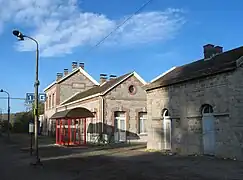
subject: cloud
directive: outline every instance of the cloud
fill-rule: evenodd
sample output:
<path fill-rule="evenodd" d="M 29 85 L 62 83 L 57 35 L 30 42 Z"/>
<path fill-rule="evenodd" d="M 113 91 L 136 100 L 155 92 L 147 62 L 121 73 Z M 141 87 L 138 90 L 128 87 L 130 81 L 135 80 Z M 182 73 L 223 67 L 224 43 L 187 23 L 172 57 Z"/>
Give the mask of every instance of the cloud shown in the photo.
<path fill-rule="evenodd" d="M 110 19 L 103 14 L 98 14 L 90 12 L 84 12 L 80 7 L 77 0 L 14 0 L 8 1 L 4 0 L 0 0 L 0 6 L 5 7 L 0 13 L 0 33 L 9 19 L 13 19 L 13 23 L 16 25 L 21 25 L 22 28 L 29 30 L 24 32 L 37 39 L 40 44 L 41 56 L 48 57 L 68 54 L 72 52 L 74 48 L 82 46 L 92 46 L 109 33 L 129 15 L 117 20 Z M 179 9 L 168 8 L 164 11 L 154 11 L 137 14 L 116 32 L 105 41 L 104 45 L 109 46 L 128 46 L 151 43 L 158 42 L 163 42 L 174 37 L 185 21 L 183 16 L 184 12 Z M 29 51 L 34 50 L 35 47 L 33 42 L 26 40 L 27 41 L 18 42 L 16 48 L 20 51 Z"/>

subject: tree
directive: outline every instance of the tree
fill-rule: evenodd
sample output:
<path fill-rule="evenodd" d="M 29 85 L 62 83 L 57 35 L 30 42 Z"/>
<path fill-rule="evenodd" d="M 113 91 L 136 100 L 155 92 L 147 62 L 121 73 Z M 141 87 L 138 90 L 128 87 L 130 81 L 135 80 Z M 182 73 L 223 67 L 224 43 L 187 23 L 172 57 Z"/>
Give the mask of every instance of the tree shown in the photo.
<path fill-rule="evenodd" d="M 44 103 L 40 102 L 39 101 L 38 108 L 38 112 L 39 116 L 40 114 L 44 114 Z M 35 103 L 33 101 L 32 106 L 32 111 L 33 111 L 35 107 Z"/>
<path fill-rule="evenodd" d="M 15 114 L 15 120 L 13 124 L 12 131 L 16 133 L 24 133 L 28 132 L 29 122 L 34 119 L 33 118 L 32 112 L 20 112 Z"/>

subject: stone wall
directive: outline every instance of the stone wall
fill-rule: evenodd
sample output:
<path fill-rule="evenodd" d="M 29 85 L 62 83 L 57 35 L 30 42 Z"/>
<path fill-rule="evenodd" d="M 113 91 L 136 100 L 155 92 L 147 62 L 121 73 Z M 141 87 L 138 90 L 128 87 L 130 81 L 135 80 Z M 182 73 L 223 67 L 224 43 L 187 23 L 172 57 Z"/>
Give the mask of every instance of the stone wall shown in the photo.
<path fill-rule="evenodd" d="M 134 77 L 131 77 L 113 89 L 104 96 L 104 132 L 107 133 L 108 129 L 112 130 L 114 126 L 114 111 L 127 111 L 127 129 L 130 134 L 135 134 L 139 137 L 135 141 L 141 141 L 143 142 L 147 140 L 147 134 L 138 135 L 138 112 L 146 112 L 146 92 L 142 89 L 143 84 Z M 97 117 L 96 124 L 99 124 L 96 129 L 98 131 L 91 134 L 96 135 L 102 132 L 100 125 L 102 125 L 102 97 L 100 96 L 94 98 L 88 99 L 84 101 L 74 103 L 70 105 L 57 107 L 57 111 L 62 111 L 68 109 L 72 109 L 76 107 L 84 107 L 92 112 L 96 112 Z M 128 88 L 130 85 L 134 85 L 136 88 L 136 93 L 133 95 L 129 93 Z M 87 127 L 89 127 L 90 123 L 94 123 L 90 117 L 87 122 Z M 88 141 L 93 141 L 90 134 L 88 132 L 87 137 Z"/>
<path fill-rule="evenodd" d="M 243 67 L 238 67 L 232 79 L 229 83 L 229 89 L 228 93 L 229 99 L 229 108 L 230 112 L 229 117 L 225 118 L 222 125 L 224 127 L 224 131 L 227 132 L 227 136 L 224 136 L 225 140 L 226 141 L 222 142 L 218 145 L 219 147 L 220 154 L 225 155 L 223 154 L 228 154 L 229 156 L 233 158 L 235 157 L 243 160 L 243 116 L 242 112 L 243 108 Z M 223 153 L 222 149 L 224 149 Z"/>
<path fill-rule="evenodd" d="M 141 135 L 138 134 L 138 112 L 146 112 L 146 92 L 142 89 L 143 84 L 139 81 L 137 80 L 135 76 L 133 76 L 128 79 L 119 85 L 107 94 L 104 99 L 105 115 L 105 124 L 114 127 L 114 112 L 117 111 L 125 111 L 126 113 L 126 127 L 127 131 L 128 139 L 139 141 L 143 141 L 143 142 L 147 140 L 147 134 Z M 133 95 L 129 93 L 128 89 L 130 85 L 134 85 L 136 88 L 136 93 Z"/>
<path fill-rule="evenodd" d="M 90 80 L 84 75 L 79 71 L 80 72 L 78 72 L 71 76 L 67 79 L 61 82 L 60 83 L 60 103 L 62 102 L 73 95 L 78 92 L 81 92 L 89 89 L 93 87 L 94 87 L 94 83 Z"/>
<path fill-rule="evenodd" d="M 203 153 L 202 140 L 202 122 L 201 107 L 205 104 L 210 104 L 213 108 L 215 120 L 216 156 L 231 157 L 236 156 L 240 159 L 240 147 L 242 147 L 242 141 L 241 114 L 243 98 L 242 90 L 243 86 L 242 80 L 243 71 L 238 69 L 236 73 L 230 72 L 224 73 L 202 79 L 195 80 L 184 83 L 176 84 L 171 86 L 153 90 L 147 93 L 147 104 L 148 118 L 150 126 L 148 137 L 148 141 L 147 148 L 152 149 L 163 149 L 164 147 L 162 127 L 163 123 L 162 112 L 164 108 L 168 109 L 172 118 L 172 151 L 185 154 Z"/>

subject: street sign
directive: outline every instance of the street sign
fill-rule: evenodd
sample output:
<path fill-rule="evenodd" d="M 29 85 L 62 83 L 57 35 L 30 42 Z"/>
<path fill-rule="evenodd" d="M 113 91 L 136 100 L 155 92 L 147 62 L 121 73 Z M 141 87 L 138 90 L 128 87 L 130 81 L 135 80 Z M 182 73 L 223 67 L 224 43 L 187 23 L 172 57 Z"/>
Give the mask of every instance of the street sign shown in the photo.
<path fill-rule="evenodd" d="M 26 93 L 26 102 L 30 104 L 34 102 L 35 98 L 35 97 L 34 93 Z M 39 101 L 41 102 L 45 102 L 46 98 L 46 94 L 44 93 L 39 93 Z"/>
<path fill-rule="evenodd" d="M 46 98 L 46 94 L 44 93 L 39 93 L 39 101 L 44 102 L 45 102 Z"/>
<path fill-rule="evenodd" d="M 26 93 L 26 102 L 29 103 L 33 103 L 34 99 L 34 93 Z"/>

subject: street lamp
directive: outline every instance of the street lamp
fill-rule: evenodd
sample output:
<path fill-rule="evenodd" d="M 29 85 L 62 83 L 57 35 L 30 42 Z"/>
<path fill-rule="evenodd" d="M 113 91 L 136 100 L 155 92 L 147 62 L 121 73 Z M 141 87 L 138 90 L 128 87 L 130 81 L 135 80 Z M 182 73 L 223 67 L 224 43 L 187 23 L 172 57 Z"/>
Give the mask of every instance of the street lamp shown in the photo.
<path fill-rule="evenodd" d="M 34 85 L 35 89 L 35 98 L 34 109 L 34 113 L 35 131 L 35 146 L 36 158 L 36 162 L 33 164 L 36 165 L 41 164 L 39 156 L 38 143 L 38 88 L 40 83 L 38 79 L 38 75 L 39 57 L 39 45 L 37 41 L 33 38 L 29 36 L 23 34 L 19 31 L 18 30 L 14 30 L 13 33 L 13 35 L 17 37 L 20 40 L 24 40 L 24 38 L 27 38 L 35 42 L 36 44 L 36 68 L 35 81 Z"/>
<path fill-rule="evenodd" d="M 7 129 L 8 141 L 10 138 L 10 127 L 9 129 L 10 122 L 10 94 L 6 91 L 2 89 L 1 88 L 0 92 L 3 92 L 7 94 L 8 96 L 8 120 Z"/>

